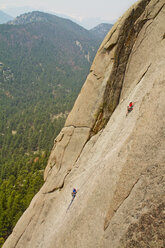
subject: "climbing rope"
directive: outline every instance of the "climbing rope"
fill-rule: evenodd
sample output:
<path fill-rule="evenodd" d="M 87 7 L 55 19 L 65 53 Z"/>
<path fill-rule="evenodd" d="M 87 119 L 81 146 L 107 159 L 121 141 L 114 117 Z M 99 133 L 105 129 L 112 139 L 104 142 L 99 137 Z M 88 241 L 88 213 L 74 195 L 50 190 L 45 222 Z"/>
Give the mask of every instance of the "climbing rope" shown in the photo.
<path fill-rule="evenodd" d="M 66 213 L 69 209 L 75 197 L 73 198 L 72 199 L 66 211 Z"/>

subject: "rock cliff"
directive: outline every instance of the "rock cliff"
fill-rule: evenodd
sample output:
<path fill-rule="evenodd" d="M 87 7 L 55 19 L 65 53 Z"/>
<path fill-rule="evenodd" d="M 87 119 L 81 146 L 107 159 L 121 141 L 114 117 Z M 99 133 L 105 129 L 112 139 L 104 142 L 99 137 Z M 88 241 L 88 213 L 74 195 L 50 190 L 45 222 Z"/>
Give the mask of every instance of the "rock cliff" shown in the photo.
<path fill-rule="evenodd" d="M 66 121 L 65 126 L 55 140 L 54 145 L 45 172 L 45 184 L 33 199 L 29 207 L 18 222 L 12 233 L 5 243 L 3 248 L 63 248 L 84 247 L 93 248 L 154 247 L 165 248 L 165 218 L 164 213 L 165 201 L 164 197 L 165 147 L 165 32 L 164 24 L 165 16 L 165 0 L 141 0 L 132 6 L 118 21 L 107 35 L 100 47 L 95 58 L 89 74 L 71 112 Z M 71 200 L 72 187 L 78 188 L 78 192 L 68 211 L 67 210 Z M 126 109 L 130 101 L 135 102 L 133 111 L 126 117 Z"/>

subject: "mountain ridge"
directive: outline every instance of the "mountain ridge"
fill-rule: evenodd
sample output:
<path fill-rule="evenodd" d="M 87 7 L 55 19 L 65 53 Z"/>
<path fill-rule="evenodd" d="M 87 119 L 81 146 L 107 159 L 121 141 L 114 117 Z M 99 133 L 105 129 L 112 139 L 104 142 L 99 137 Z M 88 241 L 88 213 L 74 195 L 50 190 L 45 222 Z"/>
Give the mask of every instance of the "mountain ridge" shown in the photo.
<path fill-rule="evenodd" d="M 38 11 L 34 11 L 32 12 L 26 13 L 21 15 L 17 17 L 13 20 L 8 22 L 8 24 L 17 25 L 24 25 L 29 23 L 44 22 L 58 22 L 58 20 L 62 21 L 62 20 L 69 23 L 70 22 L 72 22 L 73 25 L 78 25 L 81 29 L 85 31 L 85 30 L 93 35 L 94 35 L 102 40 L 112 27 L 114 25 L 106 23 L 102 23 L 93 28 L 89 30 L 86 29 L 79 24 L 78 24 L 71 20 L 63 17 L 58 17 L 57 15 L 51 14 L 44 12 Z"/>
<path fill-rule="evenodd" d="M 38 10 L 31 7 L 25 6 L 24 7 L 10 8 L 6 8 L 5 11 L 8 14 L 14 17 L 20 16 L 20 15 L 31 12 L 36 11 L 38 11 L 52 14 L 62 18 L 69 19 L 74 22 L 81 26 L 85 27 L 84 28 L 89 30 L 98 25 L 101 23 L 110 23 L 115 24 L 113 23 L 117 20 L 103 20 L 103 19 L 99 17 L 95 18 L 84 18 L 81 20 L 79 20 L 79 18 L 74 17 L 61 13 L 57 13 L 53 11 L 49 11 L 42 9 L 38 9 Z"/>

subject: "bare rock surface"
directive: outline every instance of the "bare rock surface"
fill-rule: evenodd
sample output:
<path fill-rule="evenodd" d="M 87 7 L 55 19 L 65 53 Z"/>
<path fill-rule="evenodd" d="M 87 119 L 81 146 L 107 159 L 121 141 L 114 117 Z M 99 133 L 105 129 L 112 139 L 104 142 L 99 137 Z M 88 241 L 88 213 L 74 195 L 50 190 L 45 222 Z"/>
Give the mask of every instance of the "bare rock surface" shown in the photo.
<path fill-rule="evenodd" d="M 121 17 L 108 34 L 101 45 L 95 58 L 89 75 L 62 130 L 56 139 L 45 172 L 45 184 L 33 199 L 30 205 L 18 222 L 12 233 L 5 243 L 4 248 L 82 248 L 86 247 L 91 248 L 141 248 L 161 248 L 165 247 L 165 130 L 165 31 L 164 27 L 165 13 L 165 0 L 141 0 L 135 4 Z M 135 102 L 133 111 L 126 117 L 127 104 L 131 101 Z M 72 199 L 71 194 L 73 187 L 77 188 L 78 192 L 71 206 L 67 209 Z"/>

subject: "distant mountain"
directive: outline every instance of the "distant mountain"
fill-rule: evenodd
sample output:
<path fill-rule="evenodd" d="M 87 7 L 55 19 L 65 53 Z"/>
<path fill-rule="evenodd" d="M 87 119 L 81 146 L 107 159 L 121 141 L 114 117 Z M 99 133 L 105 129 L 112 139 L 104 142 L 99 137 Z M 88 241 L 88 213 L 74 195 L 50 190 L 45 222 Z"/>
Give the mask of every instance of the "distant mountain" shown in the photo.
<path fill-rule="evenodd" d="M 22 15 L 9 23 L 0 25 L 0 246 L 10 233 L 19 218 L 27 207 L 32 198 L 42 185 L 43 181 L 43 170 L 46 165 L 48 156 L 53 144 L 54 139 L 64 124 L 65 119 L 71 109 L 76 98 L 87 76 L 92 62 L 101 41 L 98 37 L 94 35 L 89 31 L 69 20 L 52 15 L 39 12 L 34 12 Z M 6 191 L 6 185 L 9 185 Z"/>
<path fill-rule="evenodd" d="M 99 17 L 95 17 L 97 18 L 85 18 L 80 21 L 79 20 L 79 25 L 83 26 L 84 27 L 89 30 L 93 28 L 102 23 L 106 23 L 110 24 L 115 23 L 116 20 L 110 20 L 112 21 L 108 20 L 105 20 Z"/>
<path fill-rule="evenodd" d="M 53 118 L 52 123 L 57 123 L 57 118 L 51 117 L 70 110 L 77 95 L 86 77 L 96 52 L 100 44 L 101 40 L 97 37 L 87 30 L 69 20 L 37 11 L 23 15 L 6 24 L 0 26 L 1 43 L 0 44 L 0 104 L 2 109 L 7 113 L 9 123 L 15 121 L 17 114 L 19 121 L 24 120 L 28 110 L 32 114 L 28 115 L 29 122 L 33 126 L 34 122 L 40 119 L 41 109 L 44 116 L 45 124 L 49 119 Z M 42 130 L 36 137 L 31 148 L 30 140 L 29 147 L 33 150 L 40 148 L 37 137 L 41 136 L 43 140 Z M 5 133 L 9 130 L 3 124 L 3 130 L 0 130 L 4 135 L 0 137 L 0 149 L 1 143 L 5 142 Z M 43 122 L 39 122 L 37 130 L 42 129 Z M 13 137 L 11 130 L 11 140 L 15 140 L 19 133 Z M 29 131 L 37 132 L 33 129 L 29 126 Z M 45 139 L 53 138 L 47 134 Z M 48 125 L 44 132 L 49 132 Z M 42 148 L 48 147 L 45 143 Z M 18 123 L 14 125 L 16 130 Z M 21 147 L 21 141 L 18 146 Z M 24 136 L 21 134 L 20 139 Z"/>
<path fill-rule="evenodd" d="M 102 23 L 104 23 L 111 24 L 111 25 L 117 21 L 115 20 L 103 20 L 103 19 L 98 17 L 94 18 L 86 18 L 78 19 L 77 17 L 77 20 L 75 16 L 75 18 L 73 17 L 62 14 L 57 13 L 57 14 L 52 12 L 51 13 L 63 18 L 69 19 L 88 30 L 92 29 L 98 25 Z"/>
<path fill-rule="evenodd" d="M 106 35 L 112 27 L 114 25 L 112 24 L 103 23 L 98 25 L 89 31 L 91 32 L 91 33 L 99 38 L 103 40 Z"/>
<path fill-rule="evenodd" d="M 0 24 L 6 23 L 7 22 L 13 19 L 13 18 L 14 17 L 10 16 L 4 12 L 0 10 Z"/>
<path fill-rule="evenodd" d="M 64 20 L 67 22 L 74 23 L 75 26 L 75 23 L 65 18 L 60 18 L 54 15 L 37 11 L 35 11 L 31 13 L 26 13 L 17 17 L 13 20 L 9 22 L 8 23 L 8 24 L 19 25 L 24 25 L 30 23 L 42 22 L 51 23 L 52 21 L 56 21 L 57 22 L 63 20 Z M 89 33 L 87 35 L 92 34 L 92 36 L 101 41 L 103 40 L 105 36 L 109 31 L 113 25 L 114 24 L 103 23 L 98 25 L 92 29 L 88 31 L 81 27 L 81 31 L 82 30 Z M 79 24 L 78 26 L 80 27 Z"/>

